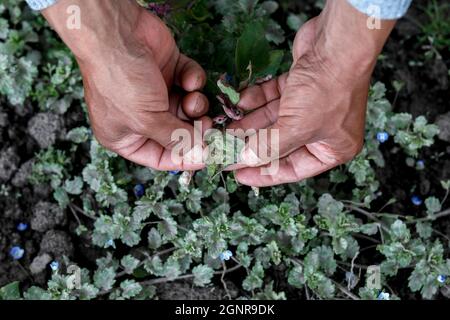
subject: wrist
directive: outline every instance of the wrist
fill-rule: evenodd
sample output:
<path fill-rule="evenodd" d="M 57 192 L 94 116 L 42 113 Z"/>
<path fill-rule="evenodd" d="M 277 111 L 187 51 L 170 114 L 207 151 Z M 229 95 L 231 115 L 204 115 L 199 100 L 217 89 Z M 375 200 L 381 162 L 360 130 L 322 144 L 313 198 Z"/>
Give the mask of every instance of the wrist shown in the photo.
<path fill-rule="evenodd" d="M 61 0 L 54 5 L 42 11 L 42 13 L 54 29 L 74 54 L 79 61 L 87 62 L 100 56 L 105 57 L 114 52 L 126 50 L 133 39 L 134 29 L 141 10 L 133 1 L 129 0 L 111 1 L 89 0 Z"/>
<path fill-rule="evenodd" d="M 316 41 L 316 49 L 327 59 L 331 59 L 344 68 L 348 68 L 357 74 L 371 72 L 391 32 L 395 25 L 396 21 L 392 20 L 379 20 L 378 25 L 374 27 L 372 18 L 362 13 L 356 9 L 345 0 L 328 0 L 326 5 L 317 22 Z"/>

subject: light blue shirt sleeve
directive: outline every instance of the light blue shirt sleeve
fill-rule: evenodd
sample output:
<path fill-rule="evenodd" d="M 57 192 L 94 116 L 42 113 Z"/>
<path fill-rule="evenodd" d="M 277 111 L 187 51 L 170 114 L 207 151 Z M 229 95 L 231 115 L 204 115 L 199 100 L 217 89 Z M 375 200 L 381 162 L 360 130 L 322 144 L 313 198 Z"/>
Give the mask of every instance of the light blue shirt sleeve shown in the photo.
<path fill-rule="evenodd" d="M 408 10 L 411 4 L 412 0 L 348 0 L 348 2 L 361 12 L 367 15 L 386 20 L 395 20 L 400 18 L 404 16 Z"/>
<path fill-rule="evenodd" d="M 355 8 L 364 13 L 370 16 L 375 16 L 382 19 L 398 19 L 405 15 L 412 1 L 413 0 L 348 0 Z M 42 10 L 56 3 L 59 0 L 26 0 L 29 6 L 34 10 Z"/>
<path fill-rule="evenodd" d="M 43 10 L 55 4 L 58 0 L 26 0 L 31 9 L 36 10 Z"/>

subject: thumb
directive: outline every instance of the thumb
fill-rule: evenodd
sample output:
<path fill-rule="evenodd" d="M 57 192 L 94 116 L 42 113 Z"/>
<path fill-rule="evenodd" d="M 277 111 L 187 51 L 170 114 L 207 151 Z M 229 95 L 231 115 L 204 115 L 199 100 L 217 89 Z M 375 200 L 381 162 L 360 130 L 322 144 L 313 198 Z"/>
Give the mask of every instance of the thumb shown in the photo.
<path fill-rule="evenodd" d="M 295 118 L 282 117 L 272 126 L 266 129 L 261 129 L 254 135 L 249 137 L 245 146 L 240 155 L 240 162 L 245 165 L 251 167 L 257 167 L 271 162 L 286 156 L 307 144 L 309 140 L 297 134 L 300 132 L 297 128 L 300 124 L 294 125 Z"/>
<path fill-rule="evenodd" d="M 191 158 L 194 157 L 196 162 L 201 162 L 202 158 L 202 154 L 204 146 L 203 141 L 204 121 L 195 121 L 193 125 L 180 119 L 171 113 L 169 112 L 161 112 L 153 115 L 152 124 L 139 133 L 153 140 L 159 144 L 164 148 L 168 150 L 172 150 L 173 157 L 179 159 L 171 159 L 176 163 L 182 163 L 184 157 L 190 156 Z"/>

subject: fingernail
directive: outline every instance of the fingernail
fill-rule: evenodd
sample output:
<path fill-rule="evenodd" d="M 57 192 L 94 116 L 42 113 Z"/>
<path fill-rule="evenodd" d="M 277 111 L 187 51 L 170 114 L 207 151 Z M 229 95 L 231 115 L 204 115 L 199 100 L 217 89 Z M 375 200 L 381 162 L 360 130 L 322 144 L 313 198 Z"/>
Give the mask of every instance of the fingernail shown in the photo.
<path fill-rule="evenodd" d="M 252 149 L 248 148 L 246 148 L 241 152 L 241 156 L 240 158 L 243 164 L 247 165 L 248 166 L 257 166 L 260 162 L 261 164 L 261 160 Z"/>
<path fill-rule="evenodd" d="M 195 91 L 201 89 L 202 85 L 202 79 L 201 75 L 197 73 L 195 78 L 193 91 Z"/>
<path fill-rule="evenodd" d="M 197 115 L 200 114 L 202 110 L 201 111 L 201 107 L 202 99 L 200 95 L 199 95 L 196 100 L 196 101 L 193 112 L 195 114 L 193 115 Z"/>

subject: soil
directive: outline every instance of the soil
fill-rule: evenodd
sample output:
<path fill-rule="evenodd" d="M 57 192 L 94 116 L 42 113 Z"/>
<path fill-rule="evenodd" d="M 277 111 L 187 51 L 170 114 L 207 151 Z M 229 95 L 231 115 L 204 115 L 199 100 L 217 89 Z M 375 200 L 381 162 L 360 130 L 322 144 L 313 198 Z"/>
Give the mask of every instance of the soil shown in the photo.
<path fill-rule="evenodd" d="M 28 104 L 15 107 L 9 106 L 0 98 L 0 283 L 0 287 L 15 280 L 30 284 L 44 285 L 50 274 L 48 263 L 64 254 L 89 266 L 94 264 L 98 251 L 89 248 L 73 233 L 77 223 L 72 215 L 56 206 L 48 185 L 33 186 L 28 181 L 35 155 L 42 148 L 64 144 L 64 133 L 77 126 L 82 118 L 81 106 L 75 106 L 63 117 L 54 114 L 38 112 L 36 108 Z M 444 196 L 439 181 L 450 179 L 450 100 L 449 79 L 450 55 L 448 50 L 443 53 L 442 60 L 433 59 L 425 60 L 423 66 L 413 66 L 410 61 L 424 61 L 424 50 L 417 40 L 421 32 L 418 24 L 426 19 L 416 0 L 407 17 L 399 22 L 383 53 L 385 57 L 377 66 L 374 78 L 388 85 L 390 101 L 395 101 L 394 109 L 398 112 L 410 112 L 415 116 L 426 115 L 431 122 L 436 121 L 442 131 L 435 146 L 424 150 L 421 156 L 426 159 L 425 170 L 418 171 L 406 165 L 403 154 L 397 152 L 391 143 L 384 144 L 384 153 L 388 166 L 377 173 L 385 197 L 374 205 L 381 207 L 392 197 L 397 198 L 397 202 L 387 208 L 394 213 L 422 214 L 409 200 L 412 192 L 425 198 L 430 195 Z M 157 294 L 162 299 L 223 299 L 226 295 L 220 283 L 212 287 L 193 290 L 190 281 L 157 285 Z M 305 293 L 288 288 L 282 277 L 276 276 L 284 270 L 273 270 L 274 290 L 286 290 L 288 298 L 301 299 Z M 25 249 L 25 256 L 19 261 L 13 261 L 9 255 L 9 249 L 17 244 Z M 436 225 L 437 230 L 450 236 L 450 220 Z M 397 96 L 391 85 L 393 80 L 403 81 L 406 85 Z M 242 281 L 242 273 L 238 272 L 228 278 L 237 284 Z M 17 225 L 22 222 L 29 223 L 29 228 L 24 231 L 17 230 Z M 239 296 L 238 286 L 231 285 L 233 298 Z M 367 253 L 372 261 L 377 255 L 375 251 Z M 397 281 L 404 282 L 406 276 L 401 273 Z"/>

